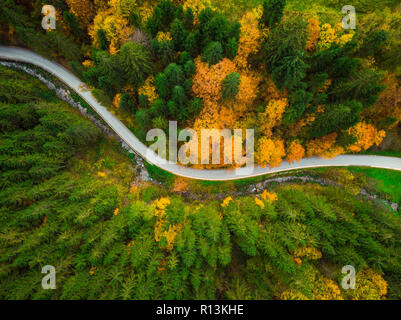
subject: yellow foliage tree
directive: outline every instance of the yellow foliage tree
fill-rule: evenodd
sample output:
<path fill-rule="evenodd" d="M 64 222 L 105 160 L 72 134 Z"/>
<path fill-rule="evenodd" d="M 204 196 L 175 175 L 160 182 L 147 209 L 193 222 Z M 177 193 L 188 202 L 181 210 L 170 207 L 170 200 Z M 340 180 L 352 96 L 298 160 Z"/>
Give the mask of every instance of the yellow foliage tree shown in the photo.
<path fill-rule="evenodd" d="M 266 200 L 270 202 L 273 202 L 278 200 L 278 197 L 276 193 L 271 193 L 266 190 L 265 189 L 261 195 L 261 198 L 264 200 Z"/>
<path fill-rule="evenodd" d="M 201 12 L 203 10 L 208 7 L 214 9 L 213 5 L 211 0 L 186 0 L 183 4 L 183 9 L 186 10 L 190 7 L 193 12 L 194 16 L 194 23 L 197 24 L 199 23 L 199 15 Z"/>
<path fill-rule="evenodd" d="M 344 300 L 341 294 L 341 291 L 338 285 L 332 280 L 319 275 L 316 280 L 314 284 L 313 297 L 316 300 Z"/>
<path fill-rule="evenodd" d="M 171 36 L 170 32 L 167 32 L 159 31 L 157 34 L 156 38 L 158 42 L 161 42 L 166 40 L 170 41 L 172 40 L 172 36 Z"/>
<path fill-rule="evenodd" d="M 284 145 L 283 141 L 279 139 L 273 140 L 266 137 L 259 138 L 257 145 L 256 160 L 259 165 L 265 167 L 267 164 L 271 167 L 275 167 L 280 166 L 282 162 L 282 158 L 283 158 L 285 154 Z"/>
<path fill-rule="evenodd" d="M 171 250 L 173 249 L 175 240 L 178 233 L 182 228 L 182 224 L 175 224 L 177 225 L 170 224 L 166 231 L 166 211 L 167 206 L 172 202 L 167 198 L 161 198 L 158 200 L 154 201 L 155 211 L 155 216 L 157 217 L 154 229 L 155 238 L 156 242 L 160 242 L 164 236 L 167 242 L 166 249 Z"/>
<path fill-rule="evenodd" d="M 149 19 L 152 16 L 154 7 L 153 2 L 150 0 L 148 0 L 143 2 L 142 6 L 139 7 L 139 12 L 142 22 L 143 23 L 145 24 Z"/>
<path fill-rule="evenodd" d="M 116 107 L 118 110 L 120 102 L 121 98 L 122 95 L 119 93 L 117 93 L 113 99 L 113 103 L 114 107 Z"/>
<path fill-rule="evenodd" d="M 89 0 L 66 0 L 71 12 L 76 16 L 77 16 L 79 22 L 84 28 L 88 27 L 93 18 L 95 14 L 94 8 L 92 2 Z"/>
<path fill-rule="evenodd" d="M 227 207 L 231 201 L 233 201 L 232 197 L 228 196 L 230 197 L 226 197 L 223 201 L 221 205 L 223 207 Z"/>
<path fill-rule="evenodd" d="M 322 257 L 322 253 L 317 249 L 313 247 L 309 246 L 305 247 L 301 247 L 297 249 L 294 253 L 294 256 L 297 257 L 301 258 L 305 257 L 311 260 L 317 260 L 321 258 Z"/>
<path fill-rule="evenodd" d="M 259 27 L 259 20 L 261 12 L 260 8 L 257 8 L 244 14 L 240 20 L 241 28 L 240 36 L 238 46 L 238 51 L 236 56 L 234 60 L 236 64 L 239 68 L 244 69 L 248 68 L 248 62 L 247 60 L 250 55 L 258 52 L 260 48 L 262 42 L 262 38 L 263 34 Z"/>
<path fill-rule="evenodd" d="M 286 98 L 270 100 L 264 111 L 259 117 L 259 126 L 262 133 L 267 137 L 271 137 L 273 128 L 281 124 L 282 116 L 285 110 L 288 105 L 288 101 Z"/>
<path fill-rule="evenodd" d="M 149 76 L 145 81 L 143 85 L 139 88 L 138 93 L 140 95 L 145 95 L 148 99 L 149 103 L 152 104 L 159 96 L 156 91 L 156 89 L 154 85 L 154 76 Z"/>
<path fill-rule="evenodd" d="M 195 59 L 196 73 L 193 78 L 193 84 L 192 88 L 195 95 L 203 99 L 205 103 L 214 101 L 215 102 L 219 100 L 221 96 L 221 90 L 222 82 L 227 75 L 232 73 L 236 71 L 236 67 L 234 63 L 230 60 L 226 58 L 223 59 L 218 63 L 209 67 L 208 63 L 201 61 L 200 57 Z"/>
<path fill-rule="evenodd" d="M 247 71 L 240 74 L 241 80 L 236 98 L 226 102 L 221 96 L 222 86 L 222 82 L 227 75 L 238 71 L 236 65 L 230 60 L 225 58 L 215 65 L 211 66 L 201 61 L 199 57 L 195 59 L 195 63 L 197 70 L 193 78 L 193 84 L 192 88 L 195 95 L 203 100 L 205 106 L 196 120 L 194 122 L 193 127 L 197 132 L 200 137 L 200 129 L 218 129 L 233 128 L 236 121 L 243 115 L 244 115 L 257 96 L 260 77 L 255 73 Z M 224 164 L 224 143 L 222 142 L 220 146 L 220 158 L 221 160 L 219 165 L 196 165 L 197 168 L 208 168 L 228 166 Z M 206 151 L 199 149 L 199 157 Z M 213 151 L 209 148 L 209 155 Z"/>
<path fill-rule="evenodd" d="M 311 300 L 299 291 L 294 289 L 290 289 L 281 293 L 280 298 L 282 300 Z"/>
<path fill-rule="evenodd" d="M 323 24 L 320 30 L 320 37 L 317 46 L 320 49 L 326 49 L 330 47 L 332 43 L 338 43 L 339 41 L 338 37 L 337 36 L 336 31 L 330 24 L 326 23 L 327 24 Z"/>
<path fill-rule="evenodd" d="M 262 209 L 264 209 L 265 205 L 264 205 L 263 201 L 259 200 L 261 199 L 255 198 L 254 200 L 257 205 Z"/>
<path fill-rule="evenodd" d="M 353 127 L 349 129 L 349 133 L 357 138 L 357 142 L 353 145 L 349 147 L 349 150 L 355 152 L 359 152 L 362 150 L 366 150 L 375 144 L 378 145 L 382 142 L 386 134 L 384 130 L 378 130 L 374 125 L 365 123 L 366 122 L 360 122 Z"/>
<path fill-rule="evenodd" d="M 109 0 L 109 6 L 112 7 L 117 14 L 123 17 L 128 18 L 137 10 L 137 0 Z"/>
<path fill-rule="evenodd" d="M 380 300 L 384 299 L 387 294 L 388 287 L 387 283 L 382 276 L 371 269 L 363 269 L 356 274 L 356 286 L 355 290 L 347 290 L 346 295 L 350 298 L 356 300 Z"/>
<path fill-rule="evenodd" d="M 110 42 L 110 54 L 114 54 L 118 52 L 121 46 L 124 42 L 128 40 L 129 36 L 133 33 L 133 29 L 128 20 L 119 14 L 111 8 L 106 11 L 99 11 L 94 19 L 93 24 L 89 29 L 89 33 L 95 45 L 98 45 L 98 36 L 97 34 L 99 29 L 103 29 L 106 35 L 107 40 Z"/>

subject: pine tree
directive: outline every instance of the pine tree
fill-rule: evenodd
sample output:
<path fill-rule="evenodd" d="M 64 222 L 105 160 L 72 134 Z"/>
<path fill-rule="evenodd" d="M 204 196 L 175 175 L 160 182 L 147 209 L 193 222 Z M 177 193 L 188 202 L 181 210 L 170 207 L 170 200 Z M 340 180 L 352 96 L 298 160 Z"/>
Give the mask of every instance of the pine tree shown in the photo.
<path fill-rule="evenodd" d="M 141 45 L 134 42 L 128 42 L 121 47 L 121 51 L 118 57 L 121 67 L 121 71 L 126 79 L 128 83 L 132 84 L 136 88 L 138 88 L 152 71 L 152 64 L 149 55 L 145 47 Z"/>
<path fill-rule="evenodd" d="M 223 50 L 220 42 L 210 42 L 206 47 L 203 52 L 202 57 L 202 61 L 210 63 L 209 64 L 209 66 L 217 64 L 223 57 Z"/>
<path fill-rule="evenodd" d="M 283 11 L 286 4 L 286 0 L 264 0 L 263 5 L 263 12 L 261 20 L 264 24 L 267 27 L 271 27 L 281 21 L 283 15 Z"/>
<path fill-rule="evenodd" d="M 131 99 L 127 94 L 123 93 L 120 100 L 119 107 L 126 112 L 131 113 L 133 113 L 135 110 L 135 105 Z"/>
<path fill-rule="evenodd" d="M 109 44 L 108 40 L 107 39 L 105 31 L 103 29 L 99 29 L 97 33 L 99 44 L 99 49 L 102 50 L 108 50 Z"/>
<path fill-rule="evenodd" d="M 237 94 L 239 90 L 238 88 L 241 82 L 240 75 L 241 74 L 235 73 L 231 73 L 225 77 L 222 83 L 222 95 L 223 99 L 234 99 Z"/>

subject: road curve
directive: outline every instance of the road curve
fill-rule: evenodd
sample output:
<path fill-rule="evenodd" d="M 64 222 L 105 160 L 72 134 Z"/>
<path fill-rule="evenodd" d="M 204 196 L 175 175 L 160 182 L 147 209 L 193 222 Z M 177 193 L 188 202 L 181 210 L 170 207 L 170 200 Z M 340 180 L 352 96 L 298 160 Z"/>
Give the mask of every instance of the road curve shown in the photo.
<path fill-rule="evenodd" d="M 201 170 L 182 166 L 172 163 L 168 163 L 146 147 L 126 126 L 97 101 L 89 91 L 85 92 L 80 91 L 79 88 L 84 83 L 69 71 L 60 65 L 26 49 L 6 46 L 0 46 L 0 59 L 9 60 L 32 64 L 52 74 L 63 82 L 73 90 L 93 108 L 98 114 L 122 140 L 126 142 L 134 151 L 148 162 L 164 170 L 176 175 L 194 179 L 214 181 L 219 181 L 232 180 L 255 177 L 272 173 L 308 168 L 338 166 L 362 166 L 389 169 L 401 171 L 401 158 L 369 155 L 342 155 L 332 159 L 324 159 L 315 157 L 302 159 L 300 162 L 290 164 L 285 160 L 280 167 L 273 168 L 256 166 L 249 171 L 249 168 Z"/>

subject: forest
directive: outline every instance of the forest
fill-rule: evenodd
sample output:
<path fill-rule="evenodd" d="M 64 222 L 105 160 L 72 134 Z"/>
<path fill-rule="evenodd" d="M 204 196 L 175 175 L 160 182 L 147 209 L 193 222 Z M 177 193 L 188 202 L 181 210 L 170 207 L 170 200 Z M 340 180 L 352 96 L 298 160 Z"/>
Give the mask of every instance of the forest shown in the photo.
<path fill-rule="evenodd" d="M 325 173 L 344 181 L 345 188 L 321 185 L 317 183 L 278 185 L 255 195 L 241 196 L 227 196 L 223 199 L 191 200 L 176 192 L 184 182 L 179 179 L 170 187 L 147 183 L 137 184 L 137 174 L 132 168 L 133 161 L 122 152 L 118 142 L 108 137 L 87 119 L 58 98 L 38 80 L 17 71 L 0 67 L 0 184 L 0 299 L 305 299 L 339 299 L 401 299 L 401 222 L 400 215 L 379 203 L 369 201 L 357 195 L 360 188 L 349 174 Z M 43 265 L 53 265 L 57 271 L 57 289 L 44 291 L 41 285 Z M 341 286 L 343 265 L 353 265 L 357 271 L 356 290 L 344 290 Z"/>
<path fill-rule="evenodd" d="M 340 154 L 363 152 L 381 143 L 388 133 L 397 128 L 401 117 L 400 61 L 401 57 L 401 11 L 398 1 L 385 1 L 359 0 L 354 3 L 357 13 L 356 29 L 343 29 L 341 9 L 345 1 L 231 0 L 228 5 L 215 0 L 51 0 L 47 1 L 4 0 L 0 5 L 1 43 L 25 46 L 45 56 L 55 59 L 72 70 L 91 87 L 93 94 L 115 114 L 145 143 L 147 130 L 154 128 L 168 129 L 168 120 L 178 120 L 179 129 L 255 129 L 255 158 L 258 165 L 272 167 L 279 166 L 283 160 L 298 161 L 304 157 L 319 156 L 329 159 Z M 40 23 L 42 18 L 41 7 L 46 2 L 57 9 L 57 26 L 55 30 L 43 30 Z M 221 165 L 197 165 L 202 169 Z"/>
<path fill-rule="evenodd" d="M 239 300 L 401 300 L 401 294 L 401 173 L 383 169 L 354 167 L 301 170 L 277 176 L 290 179 L 284 183 L 272 182 L 260 191 L 248 191 L 276 175 L 228 182 L 195 181 L 172 175 L 144 162 L 150 180 L 145 182 L 138 170 L 138 160 L 121 147 L 121 143 L 61 99 L 39 80 L 19 70 L 0 65 L 0 299 L 65 300 L 99 299 L 148 300 L 220 299 Z M 379 154 L 401 157 L 401 4 L 395 0 L 353 0 L 357 15 L 356 29 L 343 29 L 341 8 L 349 2 L 338 0 L 0 0 L 0 44 L 28 48 L 65 66 L 87 84 L 95 97 L 115 115 L 144 143 L 151 128 L 167 129 L 169 120 L 178 121 L 179 128 L 255 129 L 256 164 L 271 167 L 313 156 L 328 158 L 347 153 Z M 41 23 L 45 3 L 56 8 L 56 29 L 43 30 Z M 52 265 L 57 272 L 56 290 L 44 290 L 42 267 Z M 356 271 L 356 287 L 352 291 L 342 287 L 342 267 L 352 265 Z M 223 166 L 219 165 L 197 165 L 201 170 Z"/>

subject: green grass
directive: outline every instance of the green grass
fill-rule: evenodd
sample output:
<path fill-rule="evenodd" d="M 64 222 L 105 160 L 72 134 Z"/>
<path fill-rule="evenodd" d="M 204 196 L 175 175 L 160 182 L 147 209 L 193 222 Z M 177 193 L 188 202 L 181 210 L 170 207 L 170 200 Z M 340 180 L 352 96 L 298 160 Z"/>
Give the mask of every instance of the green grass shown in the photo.
<path fill-rule="evenodd" d="M 164 183 L 168 186 L 172 184 L 174 182 L 175 176 L 175 175 L 163 170 L 156 166 L 148 163 L 149 162 L 144 161 L 145 166 L 148 171 L 150 178 L 151 178 L 157 181 Z"/>
<path fill-rule="evenodd" d="M 383 151 L 366 151 L 358 154 L 374 155 L 385 156 L 397 157 L 401 157 L 401 152 L 399 151 L 389 150 L 385 150 Z"/>
<path fill-rule="evenodd" d="M 392 200 L 396 202 L 401 203 L 401 172 L 397 171 L 383 169 L 369 168 L 356 167 L 352 167 L 348 169 L 353 173 L 361 173 L 373 179 L 376 184 L 378 190 L 391 196 Z"/>

